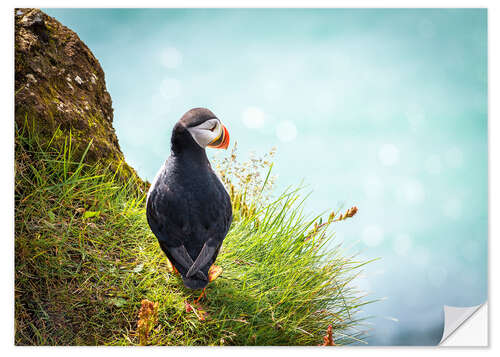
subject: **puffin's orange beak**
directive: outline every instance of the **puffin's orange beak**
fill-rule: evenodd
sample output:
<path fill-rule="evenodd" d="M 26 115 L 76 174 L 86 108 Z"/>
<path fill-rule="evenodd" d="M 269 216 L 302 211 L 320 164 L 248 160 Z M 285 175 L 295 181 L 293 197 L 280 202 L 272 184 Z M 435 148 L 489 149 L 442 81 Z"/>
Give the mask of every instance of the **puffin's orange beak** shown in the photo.
<path fill-rule="evenodd" d="M 229 146 L 230 138 L 229 133 L 226 127 L 222 124 L 222 129 L 221 134 L 219 137 L 209 144 L 207 146 L 212 148 L 221 149 L 225 149 Z"/>

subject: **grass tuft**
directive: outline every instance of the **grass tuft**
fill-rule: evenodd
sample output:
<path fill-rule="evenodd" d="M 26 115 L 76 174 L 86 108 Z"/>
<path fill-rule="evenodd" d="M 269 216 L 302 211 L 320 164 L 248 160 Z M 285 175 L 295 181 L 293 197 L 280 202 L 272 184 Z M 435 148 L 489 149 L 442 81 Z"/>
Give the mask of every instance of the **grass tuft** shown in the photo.
<path fill-rule="evenodd" d="M 222 275 L 207 287 L 207 296 L 198 303 L 192 303 L 199 293 L 184 288 L 180 278 L 173 274 L 145 220 L 145 193 L 132 182 L 117 181 L 116 172 L 99 164 L 86 165 L 85 156 L 73 157 L 70 135 L 60 147 L 41 143 L 33 129 L 27 125 L 16 129 L 15 194 L 15 341 L 17 345 L 320 345 L 328 325 L 336 345 L 358 342 L 363 333 L 363 323 L 356 314 L 369 301 L 351 282 L 366 263 L 344 255 L 339 244 L 334 244 L 331 226 L 340 220 L 352 217 L 357 209 L 336 217 L 333 212 L 324 224 L 320 217 L 308 218 L 302 213 L 302 190 L 292 188 L 277 196 L 271 195 L 271 161 L 257 161 L 245 166 L 255 173 L 259 164 L 268 170 L 259 180 L 238 170 L 235 156 L 218 167 L 231 194 L 235 213 L 235 219 L 216 263 L 224 269 Z"/>

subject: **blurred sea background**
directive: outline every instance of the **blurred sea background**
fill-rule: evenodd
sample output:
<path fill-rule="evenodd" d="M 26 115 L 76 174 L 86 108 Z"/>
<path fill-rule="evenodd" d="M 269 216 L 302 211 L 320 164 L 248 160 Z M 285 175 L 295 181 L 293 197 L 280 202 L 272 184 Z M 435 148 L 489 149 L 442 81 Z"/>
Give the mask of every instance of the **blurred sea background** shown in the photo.
<path fill-rule="evenodd" d="M 151 180 L 169 152 L 171 130 L 176 121 L 191 107 L 208 107 L 226 124 L 243 160 L 253 151 L 259 156 L 274 147 L 278 148 L 273 173 L 278 175 L 277 191 L 305 180 L 304 193 L 312 191 L 305 210 L 314 213 L 356 205 L 360 209 L 356 217 L 336 225 L 336 238 L 365 259 L 382 258 L 368 265 L 356 284 L 379 302 L 365 306 L 364 314 L 371 317 L 369 345 L 436 345 L 442 337 L 443 305 L 470 306 L 486 302 L 488 277 L 487 10 L 483 9 L 48 9 L 43 10 L 77 33 L 102 64 L 114 109 L 114 126 L 127 161 L 144 179 Z"/>

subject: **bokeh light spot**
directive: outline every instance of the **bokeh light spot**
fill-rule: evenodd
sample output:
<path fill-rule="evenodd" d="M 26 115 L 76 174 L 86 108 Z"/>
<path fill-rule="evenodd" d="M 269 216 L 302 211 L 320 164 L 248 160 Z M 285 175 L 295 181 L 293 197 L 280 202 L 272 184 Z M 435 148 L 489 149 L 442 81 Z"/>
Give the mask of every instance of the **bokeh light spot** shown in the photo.
<path fill-rule="evenodd" d="M 420 203 L 424 200 L 425 196 L 425 191 L 423 185 L 418 180 L 414 179 L 410 179 L 399 186 L 397 190 L 397 195 L 400 201 L 404 203 L 411 204 L 411 205 Z"/>
<path fill-rule="evenodd" d="M 179 67 L 182 63 L 182 56 L 181 52 L 176 49 L 177 48 L 170 47 L 165 49 L 161 52 L 161 62 L 165 67 L 170 68 L 175 68 Z"/>
<path fill-rule="evenodd" d="M 243 112 L 243 114 L 242 119 L 245 126 L 251 129 L 257 129 L 263 127 L 265 123 L 266 117 L 265 113 L 259 108 L 255 107 L 247 107 Z"/>
<path fill-rule="evenodd" d="M 375 225 L 371 225 L 364 228 L 363 233 L 363 241 L 366 245 L 371 246 L 377 246 L 381 244 L 384 238 L 384 234 L 382 230 L 379 226 Z"/>
<path fill-rule="evenodd" d="M 284 142 L 288 142 L 292 141 L 296 138 L 297 134 L 297 129 L 294 123 L 290 121 L 282 121 L 276 125 L 276 135 L 280 141 Z"/>
<path fill-rule="evenodd" d="M 399 159 L 399 151 L 397 147 L 395 145 L 391 144 L 385 144 L 379 149 L 378 156 L 381 163 L 386 166 L 392 166 L 398 163 Z"/>

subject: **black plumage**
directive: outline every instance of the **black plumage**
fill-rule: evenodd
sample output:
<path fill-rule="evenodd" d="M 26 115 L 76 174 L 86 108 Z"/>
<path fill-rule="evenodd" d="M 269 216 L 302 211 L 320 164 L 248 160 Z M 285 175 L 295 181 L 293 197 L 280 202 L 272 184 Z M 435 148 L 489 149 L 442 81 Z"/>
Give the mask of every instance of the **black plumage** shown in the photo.
<path fill-rule="evenodd" d="M 203 289 L 208 283 L 208 271 L 215 261 L 232 221 L 232 209 L 229 195 L 221 182 L 212 169 L 204 148 L 195 141 L 188 129 L 201 124 L 207 120 L 217 118 L 209 109 L 197 108 L 187 112 L 173 128 L 171 140 L 171 154 L 158 173 L 149 191 L 146 206 L 147 219 L 151 229 L 159 241 L 160 247 L 181 275 L 185 286 L 192 289 Z"/>

